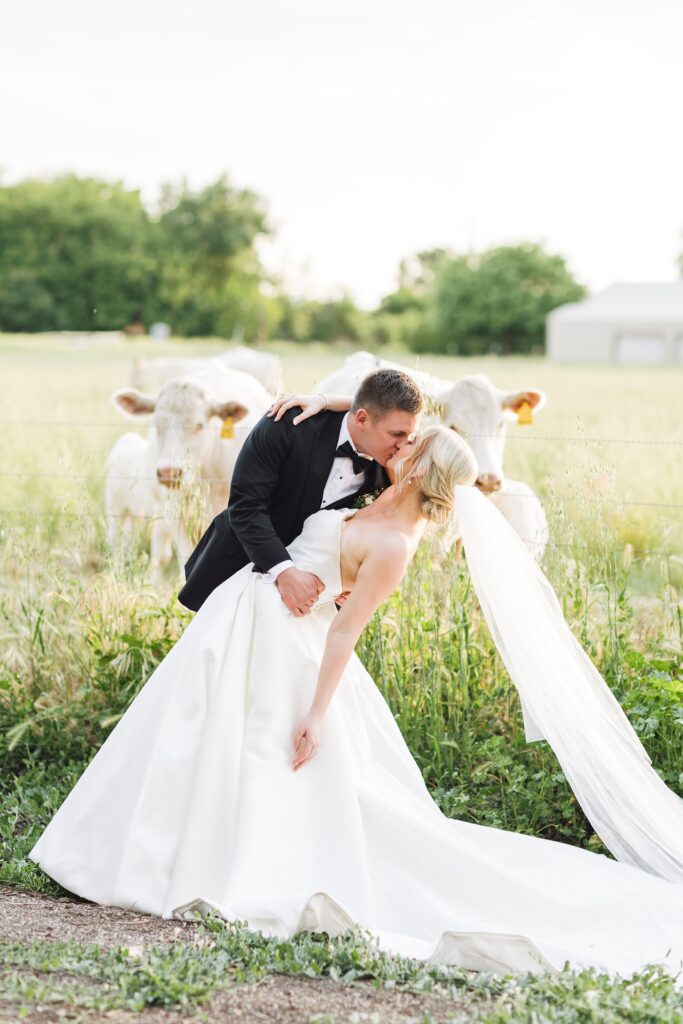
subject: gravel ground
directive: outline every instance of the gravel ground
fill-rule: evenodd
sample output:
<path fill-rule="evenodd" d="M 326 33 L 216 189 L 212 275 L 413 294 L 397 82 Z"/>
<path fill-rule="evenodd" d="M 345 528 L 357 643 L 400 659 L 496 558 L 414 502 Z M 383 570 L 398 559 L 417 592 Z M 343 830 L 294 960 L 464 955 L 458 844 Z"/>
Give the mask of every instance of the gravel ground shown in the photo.
<path fill-rule="evenodd" d="M 374 988 L 368 981 L 342 984 L 326 979 L 298 978 L 269 974 L 258 982 L 232 986 L 219 992 L 198 1011 L 210 1023 L 235 1022 L 241 1024 L 307 1024 L 321 1015 L 320 1024 L 393 1024 L 445 1024 L 462 1019 L 467 1013 L 468 1002 L 457 1003 L 442 996 Z M 154 945 L 179 941 L 191 941 L 200 935 L 193 922 L 166 920 L 113 907 L 104 907 L 76 898 L 26 894 L 8 885 L 0 885 L 0 938 L 12 942 L 29 942 L 34 939 L 96 943 L 104 947 Z M 151 1008 L 141 1014 L 118 1011 L 80 1016 L 79 1020 L 103 1024 L 166 1024 L 189 1020 L 191 1016 L 181 1012 Z M 56 1024 L 65 1020 L 65 1008 L 38 1007 L 20 1020 L 26 1024 Z M 19 1020 L 16 1009 L 0 1002 L 0 1024 L 16 1024 Z"/>
<path fill-rule="evenodd" d="M 183 938 L 189 941 L 199 936 L 198 928 L 191 922 L 162 919 L 113 907 L 97 905 L 77 897 L 56 897 L 28 894 L 8 885 L 0 885 L 0 938 L 10 942 L 29 942 L 35 939 L 62 941 L 75 941 L 81 944 L 96 943 L 104 947 L 138 945 L 157 945 Z"/>

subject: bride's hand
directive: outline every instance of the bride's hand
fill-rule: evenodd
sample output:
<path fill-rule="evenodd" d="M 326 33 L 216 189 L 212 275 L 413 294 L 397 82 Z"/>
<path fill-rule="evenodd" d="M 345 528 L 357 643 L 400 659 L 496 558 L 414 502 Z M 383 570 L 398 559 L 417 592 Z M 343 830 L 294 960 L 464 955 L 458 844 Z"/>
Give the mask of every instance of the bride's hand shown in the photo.
<path fill-rule="evenodd" d="M 314 757 L 319 747 L 322 719 L 310 711 L 301 722 L 294 738 L 293 746 L 295 754 L 291 763 L 295 772 Z"/>
<path fill-rule="evenodd" d="M 266 413 L 267 417 L 274 417 L 275 422 L 279 421 L 285 411 L 298 405 L 302 408 L 302 412 L 292 419 L 292 424 L 295 425 L 327 408 L 326 398 L 319 394 L 291 394 L 277 399 Z"/>

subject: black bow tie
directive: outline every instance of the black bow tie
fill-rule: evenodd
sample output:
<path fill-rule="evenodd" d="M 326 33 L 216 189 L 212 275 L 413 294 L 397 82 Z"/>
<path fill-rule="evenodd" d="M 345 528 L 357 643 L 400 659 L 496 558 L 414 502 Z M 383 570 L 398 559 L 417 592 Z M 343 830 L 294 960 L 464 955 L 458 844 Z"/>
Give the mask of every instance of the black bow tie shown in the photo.
<path fill-rule="evenodd" d="M 356 474 L 364 473 L 369 467 L 373 460 L 362 456 L 354 449 L 348 440 L 337 447 L 334 457 L 342 457 L 352 459 L 354 472 Z"/>

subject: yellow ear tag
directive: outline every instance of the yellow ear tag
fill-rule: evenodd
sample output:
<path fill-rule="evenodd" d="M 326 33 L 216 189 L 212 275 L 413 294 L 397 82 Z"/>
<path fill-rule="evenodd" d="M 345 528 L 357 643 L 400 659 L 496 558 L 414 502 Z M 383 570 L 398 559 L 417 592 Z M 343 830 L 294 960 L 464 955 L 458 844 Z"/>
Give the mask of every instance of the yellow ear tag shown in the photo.
<path fill-rule="evenodd" d="M 518 420 L 518 424 L 523 425 L 528 425 L 533 423 L 533 414 L 531 405 L 527 401 L 523 401 L 520 405 L 517 411 Z"/>
<path fill-rule="evenodd" d="M 229 416 L 225 418 L 222 424 L 220 432 L 220 438 L 234 438 L 234 422 L 232 417 Z"/>

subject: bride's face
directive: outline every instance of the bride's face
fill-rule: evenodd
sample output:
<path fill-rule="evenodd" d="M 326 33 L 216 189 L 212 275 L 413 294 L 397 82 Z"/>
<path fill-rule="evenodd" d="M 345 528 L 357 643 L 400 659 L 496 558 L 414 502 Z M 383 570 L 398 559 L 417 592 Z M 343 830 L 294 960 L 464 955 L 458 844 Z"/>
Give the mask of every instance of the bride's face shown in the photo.
<path fill-rule="evenodd" d="M 416 441 L 420 438 L 416 435 L 405 441 L 395 453 L 388 458 L 386 465 L 386 469 L 390 479 L 391 483 L 395 483 L 395 474 L 397 464 L 407 458 L 410 458 L 414 452 Z"/>
<path fill-rule="evenodd" d="M 418 438 L 417 435 L 404 441 L 396 453 L 389 457 L 393 466 L 412 454 L 416 442 Z"/>

